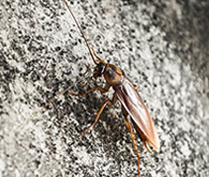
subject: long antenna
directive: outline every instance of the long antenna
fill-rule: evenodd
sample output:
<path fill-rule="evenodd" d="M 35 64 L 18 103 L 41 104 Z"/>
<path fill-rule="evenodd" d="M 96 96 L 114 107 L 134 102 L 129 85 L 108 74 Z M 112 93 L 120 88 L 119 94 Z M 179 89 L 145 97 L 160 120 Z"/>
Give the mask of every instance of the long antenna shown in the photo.
<path fill-rule="evenodd" d="M 67 8 L 72 16 L 79 30 L 82 35 L 82 37 L 83 37 L 88 48 L 90 54 L 95 64 L 98 64 L 95 60 L 90 48 L 86 38 L 83 31 L 80 26 L 75 17 L 68 4 L 66 0 L 61 0 L 66 4 Z"/>
<path fill-rule="evenodd" d="M 45 109 L 51 104 L 55 101 L 62 95 L 72 88 L 74 86 L 80 82 L 84 81 L 85 79 L 86 78 L 82 78 L 73 83 L 68 87 L 62 91 L 57 94 L 56 96 L 49 100 L 49 102 L 48 102 L 39 109 L 32 113 L 31 117 L 30 118 L 26 120 L 26 122 L 18 126 L 21 130 L 31 119 L 32 119 L 38 115 L 38 113 L 42 112 L 44 109 Z"/>

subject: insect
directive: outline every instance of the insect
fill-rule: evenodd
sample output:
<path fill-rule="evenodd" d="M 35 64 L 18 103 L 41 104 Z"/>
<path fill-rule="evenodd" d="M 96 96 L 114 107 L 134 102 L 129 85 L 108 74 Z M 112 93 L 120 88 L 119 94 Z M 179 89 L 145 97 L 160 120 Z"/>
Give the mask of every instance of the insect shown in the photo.
<path fill-rule="evenodd" d="M 87 94 L 96 90 L 99 90 L 102 94 L 108 91 L 111 86 L 114 90 L 113 99 L 108 99 L 104 102 L 99 111 L 93 123 L 89 127 L 85 129 L 82 133 L 83 134 L 93 126 L 98 120 L 105 107 L 108 105 L 113 105 L 118 99 L 121 103 L 122 111 L 125 121 L 127 127 L 130 133 L 132 140 L 138 159 L 138 176 L 140 177 L 140 156 L 134 136 L 132 128 L 128 118 L 127 117 L 129 114 L 133 125 L 148 152 L 152 153 L 149 147 L 150 144 L 158 152 L 160 147 L 160 142 L 152 119 L 143 101 L 138 92 L 137 86 L 132 83 L 122 70 L 117 66 L 113 64 L 108 64 L 103 60 L 95 53 L 94 49 L 90 47 L 84 34 L 82 30 L 70 8 L 66 0 L 62 0 L 65 4 L 70 13 L 74 20 L 81 34 L 84 39 L 92 59 L 95 65 L 93 73 L 93 77 L 95 80 L 99 77 L 103 76 L 106 82 L 105 87 L 97 86 L 90 89 L 81 94 L 79 93 L 73 93 L 69 92 L 68 94 L 71 96 L 79 96 Z"/>

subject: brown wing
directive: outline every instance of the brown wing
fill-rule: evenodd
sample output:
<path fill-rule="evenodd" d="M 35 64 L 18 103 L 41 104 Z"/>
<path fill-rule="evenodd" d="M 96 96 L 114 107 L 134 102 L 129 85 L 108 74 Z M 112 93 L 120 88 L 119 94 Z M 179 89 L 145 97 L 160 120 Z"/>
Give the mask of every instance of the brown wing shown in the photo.
<path fill-rule="evenodd" d="M 114 87 L 114 89 L 116 92 L 118 98 L 122 104 L 133 120 L 133 121 L 137 127 L 136 130 L 137 130 L 139 134 L 141 134 L 146 137 L 146 141 L 150 144 L 158 151 L 160 147 L 160 142 L 157 135 L 154 125 L 154 124 L 140 96 L 136 90 L 135 89 L 133 85 L 130 81 L 125 75 L 123 81 L 120 86 Z"/>

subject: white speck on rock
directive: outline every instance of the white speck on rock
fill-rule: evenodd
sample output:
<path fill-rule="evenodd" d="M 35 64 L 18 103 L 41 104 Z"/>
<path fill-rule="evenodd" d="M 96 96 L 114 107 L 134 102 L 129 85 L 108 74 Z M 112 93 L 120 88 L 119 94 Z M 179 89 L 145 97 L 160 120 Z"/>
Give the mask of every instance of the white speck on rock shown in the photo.
<path fill-rule="evenodd" d="M 88 155 L 86 147 L 82 146 L 81 147 L 77 147 L 73 149 L 73 153 L 78 159 L 78 163 L 81 164 L 89 166 L 90 162 L 91 162 L 91 158 L 89 154 Z"/>
<path fill-rule="evenodd" d="M 5 168 L 5 164 L 3 160 L 1 158 L 0 161 L 0 172 L 1 174 L 3 170 L 4 172 Z"/>
<path fill-rule="evenodd" d="M 187 158 L 190 156 L 191 152 L 191 150 L 190 150 L 187 142 L 183 143 L 185 144 L 182 144 L 180 149 L 183 155 Z"/>

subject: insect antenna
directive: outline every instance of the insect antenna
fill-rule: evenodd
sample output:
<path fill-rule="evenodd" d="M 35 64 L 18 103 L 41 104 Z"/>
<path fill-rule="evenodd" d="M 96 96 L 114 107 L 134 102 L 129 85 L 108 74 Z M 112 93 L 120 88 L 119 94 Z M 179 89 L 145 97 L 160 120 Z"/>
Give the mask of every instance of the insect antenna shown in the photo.
<path fill-rule="evenodd" d="M 80 79 L 73 83 L 68 87 L 60 92 L 55 96 L 48 101 L 47 103 L 37 110 L 32 113 L 31 117 L 27 119 L 25 123 L 19 125 L 18 127 L 19 129 L 23 129 L 25 125 L 27 125 L 29 122 L 31 120 L 39 114 L 37 113 L 40 113 L 45 109 L 51 104 L 55 101 L 62 95 L 64 94 L 73 87 L 77 84 L 84 81 L 85 79 L 84 77 Z"/>
<path fill-rule="evenodd" d="M 62 0 L 65 4 L 70 13 L 74 20 L 76 24 L 76 25 L 78 28 L 81 34 L 84 39 L 87 46 L 90 54 L 92 58 L 94 63 L 97 65 L 98 64 L 95 60 L 90 48 L 90 47 L 86 38 L 83 31 L 80 26 L 75 17 L 68 4 L 66 0 Z"/>

